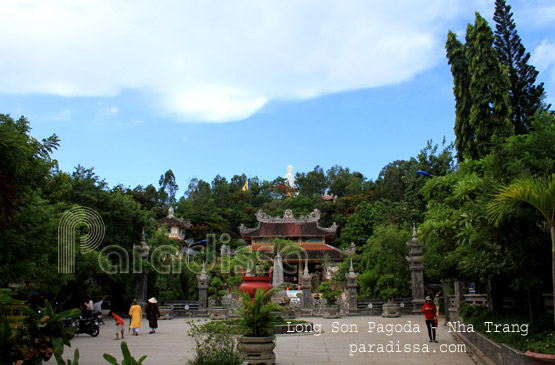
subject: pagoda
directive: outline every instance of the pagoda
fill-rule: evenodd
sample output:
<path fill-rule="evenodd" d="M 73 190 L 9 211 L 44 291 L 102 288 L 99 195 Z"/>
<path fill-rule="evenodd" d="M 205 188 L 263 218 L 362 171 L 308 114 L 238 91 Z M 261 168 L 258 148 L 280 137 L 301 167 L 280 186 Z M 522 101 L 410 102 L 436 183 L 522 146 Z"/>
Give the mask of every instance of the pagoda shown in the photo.
<path fill-rule="evenodd" d="M 174 214 L 175 212 L 174 208 L 171 205 L 168 211 L 168 215 L 161 219 L 157 220 L 155 227 L 160 230 L 165 223 L 167 226 L 167 230 L 166 235 L 171 239 L 178 241 L 182 246 L 186 246 L 185 235 L 185 230 L 193 227 L 189 222 L 184 222 L 182 218 L 176 218 Z"/>
<path fill-rule="evenodd" d="M 342 255 L 340 250 L 330 245 L 331 241 L 335 236 L 338 226 L 334 223 L 328 228 L 318 226 L 320 211 L 316 209 L 308 215 L 296 218 L 292 211 L 287 209 L 283 217 L 273 217 L 260 210 L 255 214 L 259 225 L 254 228 L 247 228 L 243 223 L 239 228 L 243 240 L 251 247 L 251 251 L 269 250 L 273 240 L 277 238 L 291 241 L 299 245 L 304 251 L 301 256 L 291 255 L 283 258 L 284 263 L 296 267 L 296 273 L 289 272 L 285 274 L 285 282 L 300 283 L 303 270 L 303 264 L 306 260 L 310 272 L 320 276 L 321 280 L 329 279 L 342 260 Z"/>

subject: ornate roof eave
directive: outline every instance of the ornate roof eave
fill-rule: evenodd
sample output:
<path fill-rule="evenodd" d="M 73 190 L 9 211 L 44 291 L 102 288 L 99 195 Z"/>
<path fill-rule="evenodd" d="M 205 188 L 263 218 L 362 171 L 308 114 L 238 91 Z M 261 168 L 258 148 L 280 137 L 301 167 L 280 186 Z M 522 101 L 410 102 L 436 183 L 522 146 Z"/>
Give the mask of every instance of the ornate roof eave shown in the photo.
<path fill-rule="evenodd" d="M 239 228 L 241 234 L 248 234 L 253 232 L 259 229 L 260 229 L 260 222 L 257 227 L 252 228 L 248 228 L 243 224 L 240 225 Z"/>
<path fill-rule="evenodd" d="M 320 210 L 316 209 L 306 216 L 301 215 L 299 218 L 295 218 L 292 210 L 288 209 L 285 212 L 283 217 L 273 217 L 261 210 L 257 211 L 256 215 L 258 222 L 265 223 L 306 223 L 317 222 L 320 218 Z"/>
<path fill-rule="evenodd" d="M 322 230 L 329 233 L 336 233 L 338 226 L 335 222 L 328 228 L 322 227 L 318 225 L 317 227 Z"/>
<path fill-rule="evenodd" d="M 165 217 L 158 220 L 157 221 L 155 225 L 156 227 L 160 227 L 164 224 L 168 224 L 168 226 L 179 226 L 188 229 L 192 228 L 192 224 L 188 221 L 185 221 L 181 218 L 169 217 Z"/>

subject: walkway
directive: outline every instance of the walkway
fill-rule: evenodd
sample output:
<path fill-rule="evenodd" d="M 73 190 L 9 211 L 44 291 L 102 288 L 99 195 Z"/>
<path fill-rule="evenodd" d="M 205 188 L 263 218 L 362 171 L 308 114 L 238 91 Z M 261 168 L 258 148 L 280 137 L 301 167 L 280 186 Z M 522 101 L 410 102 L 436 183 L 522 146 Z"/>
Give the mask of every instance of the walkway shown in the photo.
<path fill-rule="evenodd" d="M 464 344 L 459 344 L 447 330 L 440 327 L 437 339 L 440 343 L 429 343 L 425 324 L 422 316 L 403 316 L 398 318 L 369 317 L 344 317 L 340 319 L 324 319 L 317 317 L 309 318 L 315 325 L 316 331 L 320 325 L 322 333 L 318 335 L 277 335 L 276 355 L 278 364 L 341 364 L 448 364 L 453 365 L 464 364 L 473 365 L 474 363 L 465 352 Z M 193 341 L 185 334 L 189 327 L 182 317 L 160 322 L 156 334 L 148 335 L 148 322 L 143 319 L 143 333 L 139 336 L 126 335 L 125 339 L 133 356 L 137 359 L 145 353 L 148 357 L 143 364 L 184 364 L 193 357 Z M 80 364 L 86 365 L 107 364 L 102 355 L 107 352 L 122 361 L 120 345 L 121 341 L 114 340 L 114 320 L 106 320 L 107 324 L 101 327 L 100 335 L 95 338 L 85 335 L 80 335 L 72 340 L 72 348 L 65 348 L 64 358 L 72 360 L 74 347 L 80 350 Z"/>

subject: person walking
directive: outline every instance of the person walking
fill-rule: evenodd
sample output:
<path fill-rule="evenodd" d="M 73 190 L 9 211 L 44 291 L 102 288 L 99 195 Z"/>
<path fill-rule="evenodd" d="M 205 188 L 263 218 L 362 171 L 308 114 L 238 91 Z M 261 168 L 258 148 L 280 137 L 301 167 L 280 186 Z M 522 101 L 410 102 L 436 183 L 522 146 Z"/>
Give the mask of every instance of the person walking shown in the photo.
<path fill-rule="evenodd" d="M 142 327 L 142 309 L 138 304 L 137 298 L 133 300 L 133 305 L 131 306 L 129 311 L 129 315 L 131 319 L 130 328 L 132 331 L 132 335 L 134 335 L 138 336 L 140 332 L 140 328 Z"/>
<path fill-rule="evenodd" d="M 434 304 L 436 308 L 436 322 L 437 322 L 438 317 L 439 319 L 440 309 L 440 298 L 439 293 L 437 293 L 434 299 Z M 436 323 L 436 327 L 437 327 L 437 323 Z"/>
<path fill-rule="evenodd" d="M 425 297 L 426 302 L 421 309 L 421 313 L 424 313 L 425 319 L 426 324 L 430 341 L 437 343 L 436 336 L 436 308 L 429 296 Z"/>
<path fill-rule="evenodd" d="M 146 315 L 149 322 L 149 325 L 150 329 L 149 334 L 153 334 L 157 328 L 157 321 L 159 317 L 160 319 L 160 312 L 158 307 L 156 298 L 152 297 L 148 301 L 146 308 Z"/>

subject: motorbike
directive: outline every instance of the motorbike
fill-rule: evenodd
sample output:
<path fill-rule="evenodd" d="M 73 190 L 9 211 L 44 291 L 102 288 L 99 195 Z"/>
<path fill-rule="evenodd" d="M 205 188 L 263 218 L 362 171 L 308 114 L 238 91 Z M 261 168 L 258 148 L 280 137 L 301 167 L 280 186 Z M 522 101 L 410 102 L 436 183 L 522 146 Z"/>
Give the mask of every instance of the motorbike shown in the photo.
<path fill-rule="evenodd" d="M 74 334 L 70 335 L 69 339 L 73 338 L 75 334 L 88 334 L 93 337 L 99 336 L 100 329 L 97 320 L 94 318 L 86 318 L 81 317 L 77 318 L 67 318 L 63 319 L 64 327 L 75 327 L 77 328 Z"/>

